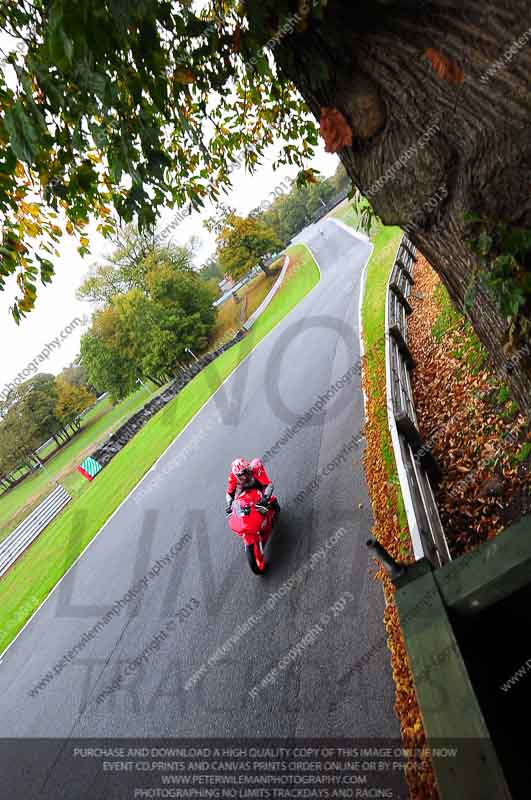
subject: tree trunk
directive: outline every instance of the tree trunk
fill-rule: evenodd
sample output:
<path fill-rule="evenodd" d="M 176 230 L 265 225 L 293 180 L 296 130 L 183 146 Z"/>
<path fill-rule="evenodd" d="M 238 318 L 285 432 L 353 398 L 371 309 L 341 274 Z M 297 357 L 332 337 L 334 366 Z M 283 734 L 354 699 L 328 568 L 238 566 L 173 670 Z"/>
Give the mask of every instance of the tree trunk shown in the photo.
<path fill-rule="evenodd" d="M 272 273 L 268 266 L 265 264 L 260 262 L 259 265 L 260 268 L 264 273 L 266 277 L 271 277 Z"/>
<path fill-rule="evenodd" d="M 353 3 L 329 0 L 321 21 L 312 20 L 305 31 L 282 37 L 273 54 L 279 66 L 296 85 L 318 120 L 323 107 L 339 109 L 353 131 L 353 142 L 338 153 L 352 179 L 386 225 L 411 226 L 411 238 L 435 268 L 457 306 L 465 311 L 465 296 L 481 263 L 468 244 L 467 214 L 531 229 L 531 143 L 529 133 L 531 98 L 528 82 L 531 71 L 531 12 L 527 0 L 439 0 L 387 0 Z M 508 325 L 495 298 L 479 285 L 467 316 L 523 411 L 531 417 L 531 359 L 525 354 L 526 336 L 513 344 L 508 342 Z M 271 25 L 281 23 L 274 15 L 278 0 L 248 0 L 250 18 L 260 19 L 265 4 L 271 12 Z M 522 317 L 530 319 L 531 297 L 526 296 Z M 436 197 L 436 209 L 418 215 Z M 302 7 L 293 2 L 293 13 Z"/>

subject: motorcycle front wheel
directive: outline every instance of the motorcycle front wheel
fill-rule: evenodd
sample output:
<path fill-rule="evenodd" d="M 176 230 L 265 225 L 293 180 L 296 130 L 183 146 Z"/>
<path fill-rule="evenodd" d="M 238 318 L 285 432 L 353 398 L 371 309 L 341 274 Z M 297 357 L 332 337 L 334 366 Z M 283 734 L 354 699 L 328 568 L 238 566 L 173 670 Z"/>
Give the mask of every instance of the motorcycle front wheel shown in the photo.
<path fill-rule="evenodd" d="M 260 551 L 258 544 L 253 545 L 245 545 L 246 556 L 251 570 L 254 574 L 262 575 L 265 570 L 265 562 L 263 554 Z"/>

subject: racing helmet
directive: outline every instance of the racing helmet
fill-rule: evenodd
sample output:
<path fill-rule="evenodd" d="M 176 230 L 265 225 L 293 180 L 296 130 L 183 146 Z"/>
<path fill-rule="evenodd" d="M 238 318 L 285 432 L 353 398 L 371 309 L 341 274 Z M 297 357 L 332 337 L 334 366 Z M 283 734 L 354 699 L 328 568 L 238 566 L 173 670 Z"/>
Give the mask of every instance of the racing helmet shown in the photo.
<path fill-rule="evenodd" d="M 251 469 L 249 461 L 243 458 L 237 458 L 232 462 L 231 469 L 232 474 L 239 480 L 243 479 L 250 475 Z"/>

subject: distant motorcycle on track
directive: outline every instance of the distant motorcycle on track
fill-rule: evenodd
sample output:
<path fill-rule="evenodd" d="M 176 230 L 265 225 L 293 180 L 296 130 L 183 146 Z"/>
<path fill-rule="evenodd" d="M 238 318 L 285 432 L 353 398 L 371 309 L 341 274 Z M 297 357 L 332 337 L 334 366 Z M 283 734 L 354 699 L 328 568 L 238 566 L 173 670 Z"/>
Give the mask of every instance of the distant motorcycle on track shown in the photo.
<path fill-rule="evenodd" d="M 234 500 L 228 522 L 230 529 L 242 539 L 245 549 L 246 557 L 253 574 L 262 575 L 266 570 L 265 548 L 274 530 L 280 509 L 277 499 L 273 495 L 268 502 L 261 506 L 262 494 L 260 490 L 253 488 L 244 491 Z"/>

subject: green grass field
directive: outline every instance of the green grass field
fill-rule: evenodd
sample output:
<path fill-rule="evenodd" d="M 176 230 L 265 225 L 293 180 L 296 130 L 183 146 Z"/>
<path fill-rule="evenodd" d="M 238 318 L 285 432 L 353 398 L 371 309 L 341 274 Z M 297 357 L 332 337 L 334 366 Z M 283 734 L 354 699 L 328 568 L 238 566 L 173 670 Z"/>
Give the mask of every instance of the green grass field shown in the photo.
<path fill-rule="evenodd" d="M 150 391 L 143 387 L 114 407 L 107 397 L 88 412 L 82 423 L 81 431 L 66 445 L 62 448 L 45 464 L 45 468 L 24 479 L 17 487 L 0 496 L 0 541 L 4 538 L 30 513 L 55 486 L 55 480 L 61 482 L 74 497 L 85 487 L 86 481 L 75 469 L 85 455 L 92 451 L 128 418 L 142 407 L 149 399 L 162 390 L 158 387 L 153 387 Z"/>
<path fill-rule="evenodd" d="M 350 200 L 346 199 L 333 210 L 330 215 L 357 230 L 359 229 L 360 216 L 355 210 Z"/>
<path fill-rule="evenodd" d="M 339 220 L 348 225 L 357 231 L 362 231 L 362 216 L 364 209 L 369 207 L 369 202 L 365 199 L 361 199 L 358 210 L 354 208 L 353 201 L 347 198 L 334 209 L 328 216 Z M 371 231 L 369 232 L 373 240 L 381 226 L 377 219 L 371 220 Z M 367 233 L 367 229 L 362 232 Z"/>
<path fill-rule="evenodd" d="M 60 482 L 74 498 L 85 489 L 86 480 L 75 470 L 82 459 L 91 452 L 150 399 L 164 389 L 149 383 L 114 406 L 108 398 L 89 411 L 83 420 L 81 430 L 68 444 L 58 450 L 53 442 L 40 453 L 41 458 L 57 450 L 41 470 L 26 477 L 17 487 L 0 495 L 0 541 L 11 533 L 16 527 L 44 498 L 54 488 L 56 480 Z M 231 299 L 220 308 L 217 322 L 210 338 L 209 349 L 214 349 L 233 336 L 240 329 L 239 312 L 240 306 Z M 273 274 L 269 279 L 262 273 L 239 291 L 242 300 L 246 299 L 246 319 L 253 313 L 265 297 L 278 276 L 282 265 L 281 260 L 272 266 Z"/>
<path fill-rule="evenodd" d="M 386 288 L 402 232 L 399 228 L 377 224 L 373 231 L 372 240 L 374 249 L 368 264 L 366 284 L 362 307 L 362 315 L 363 333 L 367 358 L 367 370 L 370 395 L 375 399 L 377 420 L 381 433 L 381 447 L 382 457 L 386 465 L 389 481 L 398 487 L 398 506 L 397 511 L 401 528 L 407 527 L 407 519 L 400 491 L 393 450 L 388 426 L 385 372 L 385 342 L 384 338 L 385 322 Z"/>
<path fill-rule="evenodd" d="M 141 478 L 231 372 L 294 306 L 319 282 L 319 270 L 305 246 L 297 245 L 287 251 L 295 263 L 280 290 L 265 312 L 256 322 L 248 336 L 217 359 L 198 375 L 133 438 L 92 483 L 84 481 L 83 489 L 58 518 L 41 535 L 0 582 L 0 653 L 6 648 L 34 611 Z"/>

